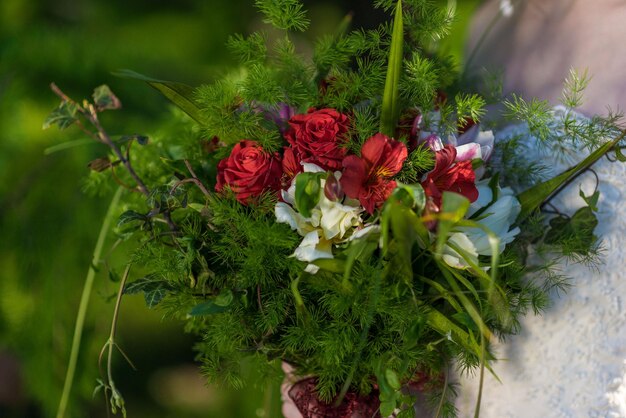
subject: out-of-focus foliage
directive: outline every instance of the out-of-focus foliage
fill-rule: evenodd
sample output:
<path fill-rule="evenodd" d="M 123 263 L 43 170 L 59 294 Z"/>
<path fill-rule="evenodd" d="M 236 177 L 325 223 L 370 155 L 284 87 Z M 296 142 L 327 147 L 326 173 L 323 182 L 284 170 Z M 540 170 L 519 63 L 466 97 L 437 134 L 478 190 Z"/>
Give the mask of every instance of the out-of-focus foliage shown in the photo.
<path fill-rule="evenodd" d="M 81 179 L 89 175 L 88 162 L 107 154 L 103 146 L 92 143 L 44 155 L 45 148 L 85 137 L 77 130 L 41 130 L 42 123 L 58 100 L 47 87 L 52 80 L 75 98 L 86 97 L 96 85 L 108 83 L 124 104 L 124 110 L 103 117 L 110 134 L 154 134 L 168 117 L 168 105 L 156 92 L 137 82 L 113 77 L 110 72 L 125 67 L 160 78 L 181 81 L 194 85 L 211 81 L 223 68 L 236 62 L 225 47 L 229 34 L 247 34 L 262 23 L 252 0 L 133 0 L 1 0 L 0 9 L 0 233 L 0 387 L 11 391 L 0 390 L 0 417 L 53 416 L 61 391 L 81 289 L 98 231 L 112 191 L 105 188 L 96 193 L 83 193 Z M 135 372 L 119 361 L 117 381 L 126 398 L 130 417 L 233 417 L 254 416 L 263 405 L 262 391 L 241 393 L 204 389 L 193 366 L 192 339 L 182 332 L 178 323 L 164 322 L 137 297 L 129 296 L 123 300 L 119 341 L 140 370 Z M 112 310 L 111 298 L 118 284 L 110 280 L 101 265 L 88 314 L 77 376 L 70 403 L 69 416 L 103 416 L 106 410 L 100 397 L 91 396 L 96 383 L 98 351 L 106 339 Z M 372 9 L 370 1 L 306 1 L 312 25 L 306 36 L 334 32 L 346 11 L 355 10 L 355 26 L 374 26 L 385 15 Z M 114 272 L 122 269 L 115 251 L 109 261 Z M 459 57 L 459 37 L 450 50 Z M 295 40 L 306 45 L 305 35 Z"/>

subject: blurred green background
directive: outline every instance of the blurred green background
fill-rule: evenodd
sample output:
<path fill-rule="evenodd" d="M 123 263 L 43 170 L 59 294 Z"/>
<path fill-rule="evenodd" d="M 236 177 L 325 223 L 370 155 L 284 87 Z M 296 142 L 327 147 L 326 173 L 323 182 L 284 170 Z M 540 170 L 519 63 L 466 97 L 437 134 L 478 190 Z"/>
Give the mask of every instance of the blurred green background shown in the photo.
<path fill-rule="evenodd" d="M 250 0 L 0 0 L 0 417 L 54 417 L 62 388 L 80 294 L 98 232 L 111 195 L 109 190 L 92 197 L 82 191 L 82 179 L 88 175 L 87 163 L 103 154 L 103 147 L 96 143 L 45 154 L 47 148 L 82 137 L 79 130 L 41 130 L 42 123 L 58 101 L 47 86 L 53 81 L 74 99 L 88 98 L 95 86 L 107 83 L 122 101 L 124 110 L 103 116 L 106 127 L 111 134 L 135 133 L 150 134 L 170 113 L 169 105 L 157 93 L 139 82 L 115 78 L 110 72 L 124 67 L 159 78 L 180 81 L 193 85 L 209 82 L 234 62 L 223 45 L 231 33 L 249 33 L 263 25 Z M 141 297 L 129 296 L 123 299 L 118 341 L 139 368 L 136 372 L 120 360 L 115 367 L 116 381 L 127 401 L 128 417 L 261 417 L 267 397 L 277 401 L 277 388 L 266 395 L 262 387 L 234 391 L 205 386 L 193 363 L 193 338 L 183 333 L 181 324 L 162 320 L 160 312 L 147 309 Z M 90 304 L 75 383 L 67 417 L 106 417 L 103 395 L 91 396 L 96 385 L 98 352 L 107 339 L 113 307 L 111 299 L 117 288 L 104 271 L 98 273 Z M 354 11 L 354 26 L 373 27 L 387 17 L 372 8 L 370 0 L 350 1 L 306 1 L 313 27 L 300 39 L 303 46 L 318 34 L 332 32 L 347 12 Z M 478 0 L 465 0 L 456 5 L 459 15 L 454 34 L 443 46 L 460 60 L 467 17 Z"/>

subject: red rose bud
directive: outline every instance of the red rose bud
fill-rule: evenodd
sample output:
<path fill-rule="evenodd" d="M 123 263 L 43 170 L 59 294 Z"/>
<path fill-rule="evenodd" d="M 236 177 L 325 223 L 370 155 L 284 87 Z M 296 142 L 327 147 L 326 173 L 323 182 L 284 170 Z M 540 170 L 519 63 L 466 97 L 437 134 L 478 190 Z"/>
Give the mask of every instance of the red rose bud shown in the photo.
<path fill-rule="evenodd" d="M 408 155 L 406 145 L 379 133 L 366 140 L 362 148 L 360 158 L 354 155 L 347 156 L 343 161 L 344 170 L 340 182 L 347 197 L 358 199 L 368 213 L 373 214 L 375 208 L 380 206 L 389 196 L 396 186 L 396 182 L 391 178 L 399 173 Z"/>
<path fill-rule="evenodd" d="M 440 209 L 434 202 L 432 197 L 427 197 L 426 204 L 424 208 L 423 216 L 428 218 L 433 215 L 438 213 Z M 435 231 L 438 222 L 434 219 L 425 221 L 425 226 L 431 231 Z"/>
<path fill-rule="evenodd" d="M 446 145 L 442 150 L 436 152 L 436 160 L 435 167 L 427 176 L 426 180 L 421 183 L 427 196 L 433 200 L 436 206 L 440 206 L 443 191 L 449 191 L 463 195 L 473 202 L 478 198 L 478 191 L 475 184 L 475 173 L 472 167 L 471 161 L 455 162 L 457 154 L 456 148 L 450 145 Z"/>
<path fill-rule="evenodd" d="M 229 157 L 220 161 L 218 165 L 218 171 L 216 191 L 222 192 L 227 185 L 235 194 L 237 200 L 243 204 L 247 204 L 252 197 L 258 196 L 267 190 L 279 190 L 282 171 L 281 156 L 277 153 L 271 154 L 263 150 L 257 142 L 249 140 L 241 140 L 233 149 Z"/>
<path fill-rule="evenodd" d="M 345 194 L 342 188 L 340 183 L 332 173 L 331 173 L 326 180 L 324 189 L 324 193 L 327 198 L 332 201 L 340 201 L 344 198 Z"/>
<path fill-rule="evenodd" d="M 289 122 L 291 129 L 286 132 L 285 137 L 292 147 L 295 153 L 299 155 L 302 161 L 315 164 L 328 171 L 335 171 L 341 169 L 342 161 L 346 154 L 346 148 L 341 146 L 345 141 L 345 137 L 349 127 L 349 121 L 347 116 L 340 113 L 333 109 L 324 109 L 318 110 L 310 109 L 308 113 L 293 116 Z"/>

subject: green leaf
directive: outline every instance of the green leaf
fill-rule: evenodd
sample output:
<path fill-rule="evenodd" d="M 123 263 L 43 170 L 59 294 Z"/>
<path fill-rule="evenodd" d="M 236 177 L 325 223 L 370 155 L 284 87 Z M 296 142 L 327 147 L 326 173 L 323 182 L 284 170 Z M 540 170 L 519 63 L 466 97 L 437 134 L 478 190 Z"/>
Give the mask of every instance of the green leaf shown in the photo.
<path fill-rule="evenodd" d="M 233 293 L 230 289 L 223 289 L 217 297 L 215 298 L 214 303 L 218 306 L 226 307 L 231 305 L 233 301 L 234 298 Z"/>
<path fill-rule="evenodd" d="M 43 125 L 43 129 L 46 129 L 55 124 L 62 130 L 70 126 L 78 120 L 76 116 L 78 110 L 78 106 L 72 102 L 63 101 L 56 109 L 52 111 L 45 121 Z"/>
<path fill-rule="evenodd" d="M 295 196 L 295 202 L 297 210 L 306 218 L 310 218 L 312 214 L 311 211 L 319 202 L 321 195 L 321 178 L 327 175 L 327 173 L 317 173 L 305 172 L 297 175 L 296 179 Z"/>
<path fill-rule="evenodd" d="M 424 330 L 425 320 L 423 316 L 418 316 L 417 318 L 410 327 L 403 335 L 404 346 L 407 351 L 412 348 L 417 346 L 418 341 Z"/>
<path fill-rule="evenodd" d="M 576 211 L 574 215 L 570 218 L 563 216 L 558 216 L 550 220 L 550 228 L 547 233 L 544 242 L 551 245 L 566 240 L 574 240 L 578 245 L 576 249 L 579 252 L 584 252 L 590 248 L 587 248 L 595 242 L 595 238 L 593 232 L 598 223 L 598 221 L 591 207 L 587 206 Z"/>
<path fill-rule="evenodd" d="M 395 247 L 398 259 L 393 262 L 394 266 L 392 268 L 402 275 L 402 276 L 409 284 L 413 277 L 412 260 L 412 250 L 418 236 L 414 225 L 421 222 L 413 211 L 405 206 L 392 202 L 387 213 L 389 217 L 389 223 L 393 235 L 393 239 L 397 244 Z"/>
<path fill-rule="evenodd" d="M 440 257 L 443 252 L 443 248 L 448 239 L 448 236 L 455 224 L 462 220 L 469 208 L 470 204 L 469 200 L 465 197 L 459 194 L 453 192 L 443 191 L 441 211 L 438 216 L 438 224 L 437 235 L 436 252 Z"/>
<path fill-rule="evenodd" d="M 560 190 L 580 173 L 588 169 L 597 161 L 616 146 L 618 142 L 622 140 L 626 134 L 626 130 L 617 138 L 602 145 L 581 162 L 557 176 L 551 179 L 536 185 L 517 195 L 517 197 L 521 205 L 521 211 L 517 219 L 518 223 L 523 221 L 533 212 L 540 208 L 544 202 L 548 201 L 553 196 L 557 194 Z"/>
<path fill-rule="evenodd" d="M 117 226 L 120 227 L 130 222 L 137 221 L 143 221 L 147 220 L 147 215 L 142 214 L 132 210 L 128 210 L 126 211 L 120 215 Z"/>
<path fill-rule="evenodd" d="M 464 311 L 460 312 L 458 312 L 452 315 L 452 318 L 469 329 L 473 331 L 479 331 L 479 330 L 476 324 L 468 313 Z"/>
<path fill-rule="evenodd" d="M 157 90 L 197 122 L 203 124 L 204 118 L 200 109 L 193 98 L 194 96 L 194 88 L 182 83 L 160 80 L 148 77 L 131 70 L 124 69 L 113 72 L 113 74 L 119 77 L 140 80 L 145 82 Z"/>
<path fill-rule="evenodd" d="M 586 196 L 583 190 L 579 188 L 579 193 L 580 197 L 584 200 L 591 209 L 592 211 L 597 212 L 598 210 L 597 204 L 598 204 L 600 194 L 598 190 L 595 191 L 592 195 L 588 196 Z"/>
<path fill-rule="evenodd" d="M 397 186 L 392 193 L 390 197 L 396 199 L 406 206 L 415 210 L 419 214 L 421 213 L 426 203 L 426 196 L 423 187 L 419 184 L 406 184 L 397 182 Z"/>
<path fill-rule="evenodd" d="M 369 260 L 372 254 L 378 247 L 378 235 L 375 233 L 369 233 L 364 237 L 352 241 L 346 251 L 347 257 L 344 264 L 343 277 L 343 283 L 344 287 L 347 286 L 350 277 L 354 266 L 357 260 Z"/>
<path fill-rule="evenodd" d="M 208 301 L 197 305 L 193 307 L 189 314 L 189 315 L 194 316 L 199 316 L 210 315 L 224 312 L 229 310 L 229 306 L 223 306 L 219 305 L 214 301 Z"/>
<path fill-rule="evenodd" d="M 396 407 L 396 403 L 394 398 L 394 400 L 387 401 L 385 402 L 381 402 L 380 407 L 380 412 L 382 416 L 387 417 L 392 415 Z"/>
<path fill-rule="evenodd" d="M 408 402 L 404 403 L 409 406 L 407 406 L 407 407 L 398 413 L 397 418 L 415 418 L 415 410 L 413 406 L 414 401 L 410 403 Z"/>
<path fill-rule="evenodd" d="M 399 379 L 397 375 L 394 371 L 390 369 L 386 369 L 385 372 L 385 376 L 388 383 L 391 388 L 395 390 L 399 390 L 401 388 L 401 384 Z"/>
<path fill-rule="evenodd" d="M 469 334 L 449 319 L 443 314 L 432 307 L 428 314 L 428 318 L 427 322 L 430 327 L 442 335 L 447 337 L 462 347 L 467 351 L 475 354 L 480 357 L 482 354 L 481 346 L 476 343 L 475 339 L 471 338 Z"/>
<path fill-rule="evenodd" d="M 146 304 L 148 308 L 153 308 L 160 303 L 163 298 L 168 294 L 168 290 L 162 287 L 160 287 L 153 290 L 144 292 L 144 297 Z"/>
<path fill-rule="evenodd" d="M 390 137 L 395 136 L 396 127 L 400 112 L 399 93 L 399 88 L 403 59 L 403 47 L 404 39 L 403 22 L 402 1 L 398 0 L 396 7 L 393 26 L 391 43 L 389 50 L 389 55 L 387 72 L 381 112 L 380 128 L 380 132 Z"/>
<path fill-rule="evenodd" d="M 313 261 L 312 264 L 316 265 L 322 270 L 328 271 L 334 273 L 344 273 L 346 266 L 346 261 L 337 257 L 330 259 L 318 259 Z"/>
<path fill-rule="evenodd" d="M 126 285 L 124 289 L 124 294 L 135 294 L 143 291 L 146 304 L 149 308 L 155 307 L 167 294 L 172 288 L 169 282 L 160 278 L 157 275 L 151 274 L 136 280 Z"/>
<path fill-rule="evenodd" d="M 114 110 L 122 108 L 121 102 L 112 92 L 107 85 L 101 85 L 94 90 L 93 95 L 94 103 L 98 111 L 107 110 Z"/>

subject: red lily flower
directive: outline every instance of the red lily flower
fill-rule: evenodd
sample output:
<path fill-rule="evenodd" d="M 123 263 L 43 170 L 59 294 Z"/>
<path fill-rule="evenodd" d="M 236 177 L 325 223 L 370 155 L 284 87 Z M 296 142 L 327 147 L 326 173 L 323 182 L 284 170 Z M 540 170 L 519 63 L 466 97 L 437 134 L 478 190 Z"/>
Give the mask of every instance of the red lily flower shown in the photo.
<path fill-rule="evenodd" d="M 361 150 L 361 157 L 353 155 L 348 156 L 343 159 L 343 172 L 340 182 L 345 194 L 351 198 L 358 199 L 367 212 L 372 214 L 376 207 L 380 206 L 389 196 L 396 186 L 396 182 L 392 179 L 401 169 L 408 154 L 405 144 L 378 133 L 366 141 Z"/>
<path fill-rule="evenodd" d="M 473 203 L 478 197 L 478 191 L 475 184 L 475 173 L 473 170 L 471 161 L 455 162 L 457 152 L 455 146 L 447 145 L 441 150 L 436 153 L 436 159 L 435 168 L 428 174 L 426 179 L 421 183 L 428 197 L 432 199 L 438 209 L 441 205 L 442 192 L 446 191 L 450 191 L 458 193 L 466 197 Z"/>

